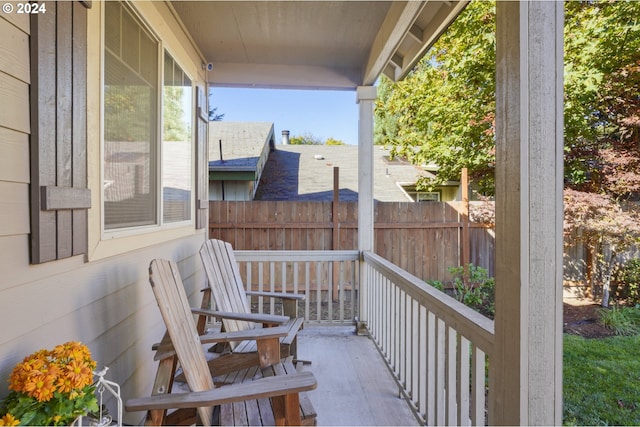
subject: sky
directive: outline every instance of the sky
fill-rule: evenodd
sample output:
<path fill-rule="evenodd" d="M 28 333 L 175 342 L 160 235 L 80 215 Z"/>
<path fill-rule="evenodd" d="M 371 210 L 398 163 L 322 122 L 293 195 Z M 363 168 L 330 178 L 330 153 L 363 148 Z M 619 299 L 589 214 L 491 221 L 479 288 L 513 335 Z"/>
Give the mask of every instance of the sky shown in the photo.
<path fill-rule="evenodd" d="M 274 89 L 245 89 L 212 87 L 210 91 L 209 106 L 217 108 L 216 114 L 224 114 L 223 121 L 235 122 L 244 121 L 273 122 L 276 139 L 276 144 L 281 144 L 281 130 L 289 130 L 292 137 L 310 134 L 325 141 L 329 136 L 348 144 L 357 145 L 358 117 L 358 108 L 355 91 L 284 90 Z"/>

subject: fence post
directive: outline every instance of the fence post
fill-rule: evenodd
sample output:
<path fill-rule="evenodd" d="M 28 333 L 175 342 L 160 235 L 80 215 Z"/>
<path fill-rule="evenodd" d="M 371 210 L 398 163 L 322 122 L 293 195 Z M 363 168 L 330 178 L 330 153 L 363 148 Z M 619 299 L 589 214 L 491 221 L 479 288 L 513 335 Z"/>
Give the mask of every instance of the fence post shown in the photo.
<path fill-rule="evenodd" d="M 466 167 L 462 169 L 461 181 L 462 203 L 463 203 L 462 210 L 462 234 L 461 257 L 461 263 L 463 267 L 463 280 L 466 286 L 469 279 L 469 269 L 468 265 L 470 261 L 470 247 L 469 224 L 469 209 L 468 178 L 468 170 Z"/>

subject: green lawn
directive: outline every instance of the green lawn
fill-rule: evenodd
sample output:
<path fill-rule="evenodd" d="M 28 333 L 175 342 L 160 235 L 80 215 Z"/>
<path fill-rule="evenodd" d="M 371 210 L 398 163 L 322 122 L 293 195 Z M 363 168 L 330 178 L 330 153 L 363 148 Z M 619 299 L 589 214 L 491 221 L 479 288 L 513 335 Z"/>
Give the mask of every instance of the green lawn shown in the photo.
<path fill-rule="evenodd" d="M 640 336 L 619 336 L 602 339 L 586 339 L 579 336 L 564 334 L 564 425 L 640 425 Z"/>

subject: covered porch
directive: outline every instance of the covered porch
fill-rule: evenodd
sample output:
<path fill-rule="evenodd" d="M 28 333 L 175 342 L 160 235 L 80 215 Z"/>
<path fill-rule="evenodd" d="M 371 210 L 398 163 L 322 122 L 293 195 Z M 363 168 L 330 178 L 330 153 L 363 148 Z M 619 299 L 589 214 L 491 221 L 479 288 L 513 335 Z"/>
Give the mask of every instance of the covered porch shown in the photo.
<path fill-rule="evenodd" d="M 38 17 L 15 13 L 0 16 L 1 47 L 0 88 L 8 96 L 0 117 L 1 149 L 4 165 L 0 179 L 6 217 L 0 234 L 3 280 L 0 285 L 4 331 L 0 343 L 0 376 L 6 380 L 25 354 L 70 340 L 82 340 L 121 386 L 125 398 L 148 394 L 155 368 L 149 349 L 165 332 L 149 287 L 147 265 L 155 257 L 177 262 L 190 298 L 199 299 L 204 277 L 198 250 L 207 237 L 208 202 L 206 193 L 207 86 L 350 90 L 359 106 L 357 250 L 296 253 L 281 251 L 248 251 L 237 255 L 242 263 L 252 262 L 250 284 L 268 286 L 283 278 L 309 295 L 302 307 L 310 327 L 348 327 L 372 338 L 400 391 L 421 422 L 436 424 L 556 425 L 562 422 L 562 304 L 563 4 L 559 2 L 497 2 L 496 161 L 496 318 L 492 324 L 374 254 L 373 110 L 381 73 L 400 81 L 463 10 L 467 1 L 134 1 L 47 2 L 47 11 Z M 192 147 L 190 156 L 171 156 L 172 150 L 162 149 L 165 123 L 164 89 L 184 87 L 184 146 Z M 189 191 L 179 215 L 162 185 L 180 169 Z M 132 115 L 119 95 L 126 88 L 140 115 Z M 114 164 L 123 190 L 109 195 Z M 127 424 L 139 424 L 140 414 L 133 412 L 123 415 Z M 331 286 L 305 289 L 312 276 Z M 106 132 L 121 129 L 116 118 L 127 118 L 127 134 Z M 183 75 L 182 86 L 167 76 Z M 282 262 L 297 264 L 300 270 L 284 267 Z M 125 202 L 115 213 L 113 202 Z M 104 96 L 110 86 L 115 97 Z M 136 128 L 144 120 L 144 131 Z"/>
<path fill-rule="evenodd" d="M 350 274 L 351 289 L 342 288 L 342 281 L 328 283 L 326 299 L 338 303 L 322 307 L 323 291 L 317 286 L 318 299 L 307 298 L 304 308 L 309 324 L 354 324 L 360 334 L 370 335 L 413 413 L 425 424 L 507 424 L 544 425 L 559 424 L 562 419 L 562 370 L 561 293 L 562 289 L 563 11 L 562 2 L 497 2 L 496 163 L 496 319 L 492 322 L 437 291 L 373 253 L 373 109 L 376 96 L 375 80 L 383 73 L 395 80 L 402 79 L 465 7 L 466 2 L 393 2 L 172 2 L 172 8 L 200 51 L 203 68 L 208 68 L 208 84 L 215 86 L 352 90 L 359 105 L 358 250 L 290 254 L 285 251 L 238 251 L 238 261 L 258 265 L 247 269 L 247 275 L 287 279 L 291 266 L 275 267 L 293 260 L 311 271 L 322 271 L 309 265 L 325 261 L 338 276 Z M 304 285 L 293 278 L 294 289 Z"/>

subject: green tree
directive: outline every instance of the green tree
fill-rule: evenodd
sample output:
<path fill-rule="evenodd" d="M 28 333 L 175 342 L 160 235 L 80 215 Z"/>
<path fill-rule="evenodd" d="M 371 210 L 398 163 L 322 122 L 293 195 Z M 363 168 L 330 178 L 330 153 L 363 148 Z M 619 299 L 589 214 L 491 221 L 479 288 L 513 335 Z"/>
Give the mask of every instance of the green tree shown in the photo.
<path fill-rule="evenodd" d="M 619 179 L 607 180 L 606 176 L 611 172 L 635 169 L 634 163 L 602 169 L 619 153 L 638 158 L 637 149 L 640 142 L 640 34 L 640 3 L 633 1 L 594 1 L 588 2 L 565 2 L 565 9 L 565 174 L 569 184 L 575 188 L 591 192 L 613 192 L 620 195 L 628 192 L 629 188 L 607 188 L 609 184 Z"/>
<path fill-rule="evenodd" d="M 326 141 L 325 139 L 324 145 L 330 145 L 334 146 L 347 145 L 341 140 L 339 140 L 332 137 L 329 137 Z"/>
<path fill-rule="evenodd" d="M 303 133 L 305 134 L 299 135 L 295 135 L 290 137 L 289 142 L 292 145 L 323 145 L 323 141 L 319 138 L 315 136 L 308 132 Z"/>
<path fill-rule="evenodd" d="M 416 164 L 435 163 L 441 167 L 434 183 L 458 178 L 462 167 L 468 167 L 471 176 L 485 192 L 491 193 L 493 188 L 495 89 L 495 30 L 494 5 L 490 2 L 472 2 L 405 81 L 394 83 L 383 77 L 378 86 L 379 98 L 376 107 L 376 143 L 393 146 L 392 154 L 405 156 Z M 566 1 L 565 46 L 565 176 L 571 186 L 591 192 L 614 192 L 618 196 L 627 197 L 640 191 L 640 179 L 628 175 L 640 166 L 637 153 L 640 139 L 640 2 L 628 1 Z"/>
<path fill-rule="evenodd" d="M 622 252 L 637 241 L 639 217 L 636 205 L 622 203 L 627 199 L 639 199 L 640 190 L 640 1 L 565 1 L 565 63 L 564 72 L 565 94 L 565 196 L 565 232 L 580 231 L 583 241 L 599 260 L 604 282 L 604 305 L 612 271 L 615 267 L 615 254 Z M 440 166 L 436 180 L 421 184 L 425 186 L 459 178 L 461 167 L 468 167 L 472 177 L 487 194 L 493 191 L 495 91 L 495 33 L 494 4 L 489 2 L 472 2 L 405 81 L 397 83 L 381 78 L 378 89 L 379 97 L 376 107 L 376 142 L 392 146 L 392 154 L 405 156 L 416 164 L 434 163 Z"/>
<path fill-rule="evenodd" d="M 163 113 L 163 127 L 164 133 L 163 137 L 165 141 L 187 141 L 190 137 L 190 128 L 184 118 L 184 110 L 182 104 L 185 91 L 190 90 L 190 87 L 174 86 L 164 86 Z"/>
<path fill-rule="evenodd" d="M 209 107 L 209 121 L 222 121 L 224 117 L 225 114 L 224 113 L 220 114 L 217 113 L 217 107 Z"/>
<path fill-rule="evenodd" d="M 376 143 L 392 145 L 392 155 L 404 156 L 415 164 L 436 163 L 440 169 L 435 179 L 418 182 L 420 188 L 431 187 L 452 179 L 459 179 L 462 168 L 467 167 L 471 177 L 480 187 L 483 192 L 492 193 L 494 187 L 493 172 L 495 153 L 495 4 L 491 2 L 471 2 L 463 12 L 405 80 L 394 84 L 384 77 L 379 84 L 379 98 L 376 104 Z"/>

